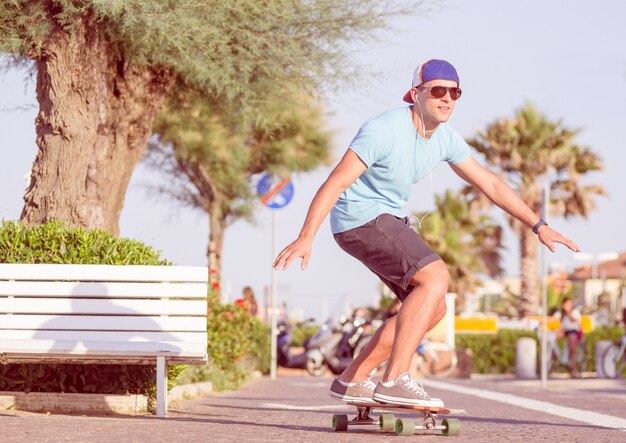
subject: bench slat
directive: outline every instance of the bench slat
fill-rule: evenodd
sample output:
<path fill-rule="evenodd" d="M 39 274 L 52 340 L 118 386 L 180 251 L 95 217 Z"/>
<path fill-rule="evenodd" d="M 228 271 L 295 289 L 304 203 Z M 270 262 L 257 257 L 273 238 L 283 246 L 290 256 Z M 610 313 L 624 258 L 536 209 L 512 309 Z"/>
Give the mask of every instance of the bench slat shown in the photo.
<path fill-rule="evenodd" d="M 104 265 L 26 264 L 0 264 L 0 280 L 28 280 L 39 281 L 43 280 L 88 281 L 123 281 L 166 282 L 193 282 L 206 283 L 208 279 L 207 267 L 179 266 Z"/>
<path fill-rule="evenodd" d="M 6 298 L 0 297 L 0 313 L 27 314 L 88 314 L 111 315 L 186 315 L 199 316 L 206 315 L 206 302 L 198 300 L 177 300 L 165 299 L 139 300 L 117 299 L 113 300 L 97 299 L 80 299 L 30 298 Z"/>
<path fill-rule="evenodd" d="M 10 340 L 0 342 L 0 353 L 13 354 L 53 354 L 76 355 L 102 355 L 106 354 L 115 355 L 166 355 L 192 357 L 202 357 L 206 355 L 206 347 L 202 347 L 200 343 L 162 342 L 86 342 L 43 340 Z"/>
<path fill-rule="evenodd" d="M 86 331 L 95 330 L 144 331 L 178 331 L 199 332 L 206 331 L 206 317 L 200 317 L 121 316 L 84 316 L 24 315 L 0 315 L 0 330 L 26 330 L 37 329 L 60 330 L 82 330 Z"/>
<path fill-rule="evenodd" d="M 207 295 L 207 285 L 203 283 L 158 283 L 100 282 L 56 282 L 36 281 L 0 281 L 0 297 L 9 295 L 19 297 L 23 296 L 48 297 L 56 296 L 71 297 L 142 298 L 198 298 L 205 299 Z"/>
<path fill-rule="evenodd" d="M 170 362 L 188 362 L 192 364 L 207 363 L 206 305 L 208 273 L 205 267 L 156 266 L 0 264 L 0 363 L 24 361 L 123 363 L 128 362 L 154 363 L 155 356 L 163 373 L 163 356 Z M 161 394 L 159 404 L 165 400 Z"/>
<path fill-rule="evenodd" d="M 206 332 L 150 332 L 116 331 L 61 331 L 39 330 L 0 330 L 0 352 L 2 352 L 2 345 L 4 341 L 27 340 L 37 340 L 68 341 L 79 342 L 85 341 L 106 342 L 146 342 L 150 341 L 159 342 L 186 342 L 203 344 L 206 346 L 207 340 L 207 336 Z"/>
<path fill-rule="evenodd" d="M 156 360 L 154 355 L 144 355 L 126 356 L 122 354 L 108 355 L 100 355 L 90 354 L 89 357 L 77 355 L 73 356 L 62 354 L 31 354 L 19 353 L 17 354 L 5 354 L 0 356 L 5 363 L 9 363 L 60 364 L 131 364 L 154 365 Z M 192 357 L 166 355 L 168 364 L 190 364 L 201 365 L 207 363 L 207 356 L 190 356 Z"/>

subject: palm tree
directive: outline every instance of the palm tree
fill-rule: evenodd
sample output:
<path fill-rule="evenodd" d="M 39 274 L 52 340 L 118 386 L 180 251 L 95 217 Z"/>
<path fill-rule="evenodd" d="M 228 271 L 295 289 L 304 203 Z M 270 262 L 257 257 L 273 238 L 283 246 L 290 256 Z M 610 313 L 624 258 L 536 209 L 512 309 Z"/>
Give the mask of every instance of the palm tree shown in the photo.
<path fill-rule="evenodd" d="M 503 229 L 493 221 L 490 216 L 479 211 L 466 196 L 447 190 L 443 196 L 435 195 L 436 212 L 427 216 L 423 213 L 414 214 L 420 221 L 418 230 L 423 239 L 438 253 L 446 264 L 450 274 L 450 291 L 457 294 L 457 306 L 459 310 L 464 306 L 466 294 L 481 285 L 479 274 L 487 274 L 493 277 L 500 276 L 503 270 L 500 266 L 501 234 Z"/>
<path fill-rule="evenodd" d="M 560 120 L 553 122 L 534 108 L 529 102 L 517 110 L 513 119 L 500 119 L 488 125 L 485 131 L 468 141 L 499 174 L 503 176 L 532 210 L 539 214 L 541 207 L 542 186 L 550 179 L 550 206 L 552 215 L 561 215 L 565 217 L 580 216 L 586 217 L 595 206 L 595 196 L 607 194 L 603 187 L 595 184 L 584 185 L 579 182 L 584 174 L 602 169 L 600 157 L 589 149 L 573 142 L 580 130 L 565 128 Z M 539 285 L 537 251 L 538 241 L 532 231 L 510 216 L 509 223 L 519 239 L 520 253 L 521 292 L 519 302 L 519 310 L 522 315 L 539 313 Z M 487 200 L 469 188 L 464 191 L 483 203 Z"/>

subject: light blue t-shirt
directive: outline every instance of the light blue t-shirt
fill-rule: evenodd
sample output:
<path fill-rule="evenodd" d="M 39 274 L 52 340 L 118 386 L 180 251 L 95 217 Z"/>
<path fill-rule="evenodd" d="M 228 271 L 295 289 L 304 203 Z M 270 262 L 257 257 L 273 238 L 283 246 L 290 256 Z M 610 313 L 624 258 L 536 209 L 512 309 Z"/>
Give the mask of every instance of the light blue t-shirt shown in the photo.
<path fill-rule="evenodd" d="M 340 197 L 331 212 L 331 229 L 333 233 L 343 232 L 365 224 L 383 213 L 402 216 L 402 209 L 409 199 L 411 185 L 426 176 L 432 168 L 442 161 L 453 163 L 461 162 L 470 156 L 470 148 L 461 136 L 446 123 L 441 123 L 428 140 L 418 134 L 411 118 L 410 106 L 391 110 L 370 119 L 364 123 L 349 146 L 368 167 L 364 172 Z"/>

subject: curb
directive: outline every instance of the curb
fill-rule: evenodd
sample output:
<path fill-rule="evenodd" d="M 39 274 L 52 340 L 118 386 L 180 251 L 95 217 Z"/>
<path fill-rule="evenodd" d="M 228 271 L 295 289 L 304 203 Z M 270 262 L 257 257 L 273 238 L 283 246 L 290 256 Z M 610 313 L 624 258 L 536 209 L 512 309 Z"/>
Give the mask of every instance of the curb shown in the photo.
<path fill-rule="evenodd" d="M 0 410 L 13 410 L 33 412 L 56 413 L 84 413 L 111 414 L 138 414 L 147 412 L 147 397 L 143 395 L 120 395 L 98 394 L 66 393 L 48 393 L 32 392 L 27 394 L 22 392 L 5 392 L 0 392 Z"/>
<path fill-rule="evenodd" d="M 0 410 L 12 410 L 34 412 L 52 413 L 111 414 L 147 414 L 148 401 L 146 395 L 120 395 L 73 393 L 47 393 L 33 392 L 29 393 L 0 391 Z M 176 386 L 168 393 L 168 405 L 199 396 L 211 395 L 213 391 L 211 382 L 198 383 Z"/>
<path fill-rule="evenodd" d="M 207 396 L 213 393 L 212 382 L 200 382 L 198 383 L 174 386 L 168 393 L 168 406 L 172 406 L 173 403 L 177 403 L 181 401 L 186 400 L 200 396 Z"/>

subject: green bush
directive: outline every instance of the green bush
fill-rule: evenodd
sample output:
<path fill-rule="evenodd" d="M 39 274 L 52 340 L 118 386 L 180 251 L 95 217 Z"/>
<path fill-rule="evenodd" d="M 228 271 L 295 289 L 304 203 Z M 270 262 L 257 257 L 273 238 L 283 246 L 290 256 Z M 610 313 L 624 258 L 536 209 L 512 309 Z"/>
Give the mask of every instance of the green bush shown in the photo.
<path fill-rule="evenodd" d="M 587 371 L 596 371 L 595 360 L 595 345 L 600 340 L 610 340 L 617 343 L 624 334 L 624 329 L 617 326 L 601 326 L 596 328 L 595 328 L 590 332 L 585 334 L 584 337 L 588 360 Z"/>
<path fill-rule="evenodd" d="M 536 332 L 523 330 L 505 329 L 501 329 L 495 334 L 457 334 L 455 343 L 457 350 L 468 349 L 472 350 L 472 372 L 483 374 L 506 374 L 515 372 L 515 352 L 517 339 L 524 337 L 530 337 L 537 340 L 537 336 Z"/>
<path fill-rule="evenodd" d="M 270 340 L 271 336 L 271 331 L 269 325 L 256 318 L 253 321 L 251 340 L 251 347 L 248 356 L 248 360 L 254 369 L 258 370 L 264 374 L 268 374 L 270 371 L 271 359 L 271 344 Z"/>
<path fill-rule="evenodd" d="M 191 366 L 179 379 L 179 383 L 188 383 L 208 381 L 212 382 L 214 390 L 219 391 L 237 389 L 248 379 L 251 372 L 257 370 L 267 373 L 270 367 L 270 332 L 268 327 L 262 322 L 249 314 L 249 312 L 240 306 L 231 304 L 220 304 L 216 296 L 209 296 L 209 313 L 207 319 L 208 347 L 208 366 Z"/>
<path fill-rule="evenodd" d="M 40 226 L 25 226 L 20 223 L 3 220 L 0 229 L 0 263 L 82 264 L 139 265 L 172 265 L 167 261 L 160 258 L 160 252 L 138 241 L 115 237 L 110 233 L 96 229 L 91 230 L 69 227 L 58 221 L 52 221 Z"/>
<path fill-rule="evenodd" d="M 107 232 L 69 227 L 57 221 L 52 221 L 44 225 L 31 227 L 9 221 L 2 221 L 0 228 L 0 262 L 7 263 L 147 265 L 171 265 L 168 261 L 160 258 L 160 252 L 138 241 L 115 237 Z M 120 394 L 133 393 L 152 394 L 156 376 L 156 367 L 149 365 L 92 365 L 70 364 L 9 364 L 0 366 L 0 390 L 32 392 L 63 392 Z M 179 365 L 169 367 L 170 388 L 174 385 L 174 380 L 183 368 Z"/>
<path fill-rule="evenodd" d="M 144 381 L 152 377 L 154 383 L 154 371 L 150 366 L 142 365 L 92 365 L 70 364 L 9 364 L 0 366 L 0 391 L 49 392 L 93 393 L 144 394 L 148 388 Z"/>
<path fill-rule="evenodd" d="M 502 329 L 496 334 L 460 334 L 456 336 L 456 344 L 457 350 L 466 349 L 472 349 L 472 372 L 483 374 L 507 374 L 515 372 L 515 352 L 517 339 L 521 337 L 533 337 L 537 342 L 537 364 L 540 365 L 540 343 L 536 332 L 523 330 L 514 330 Z M 595 344 L 600 340 L 611 340 L 617 343 L 625 332 L 622 328 L 615 326 L 601 326 L 584 335 L 587 358 L 587 371 L 595 371 Z M 559 339 L 559 346 L 564 346 L 564 339 Z M 565 371 L 565 368 L 559 368 L 560 371 Z"/>

